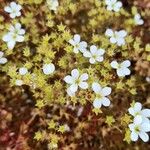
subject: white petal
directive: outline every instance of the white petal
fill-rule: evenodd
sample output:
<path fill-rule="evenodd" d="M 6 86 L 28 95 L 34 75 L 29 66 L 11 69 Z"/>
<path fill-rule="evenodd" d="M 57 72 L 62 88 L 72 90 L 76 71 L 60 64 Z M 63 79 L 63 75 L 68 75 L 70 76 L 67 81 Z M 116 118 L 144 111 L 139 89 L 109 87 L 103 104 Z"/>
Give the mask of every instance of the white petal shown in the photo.
<path fill-rule="evenodd" d="M 0 51 L 0 58 L 2 58 L 4 54 L 4 52 Z"/>
<path fill-rule="evenodd" d="M 77 84 L 73 84 L 69 87 L 72 93 L 75 93 L 78 89 L 78 85 Z"/>
<path fill-rule="evenodd" d="M 140 132 L 139 135 L 141 139 L 145 142 L 148 142 L 149 138 L 148 134 L 144 132 Z"/>
<path fill-rule="evenodd" d="M 114 34 L 112 29 L 107 29 L 105 33 L 106 36 L 112 37 Z"/>
<path fill-rule="evenodd" d="M 103 49 L 98 49 L 97 54 L 98 55 L 103 55 L 105 52 L 105 50 Z"/>
<path fill-rule="evenodd" d="M 77 45 L 80 41 L 80 35 L 79 34 L 75 34 L 74 37 L 74 41 Z"/>
<path fill-rule="evenodd" d="M 0 58 L 0 64 L 4 64 L 8 61 L 7 60 L 6 58 Z"/>
<path fill-rule="evenodd" d="M 86 48 L 87 46 L 87 42 L 83 41 L 79 43 L 79 47 L 82 48 Z"/>
<path fill-rule="evenodd" d="M 80 78 L 81 81 L 84 81 L 88 79 L 88 75 L 89 74 L 85 73 L 81 75 Z"/>
<path fill-rule="evenodd" d="M 27 68 L 23 67 L 22 66 L 19 70 L 19 74 L 21 75 L 24 75 L 28 73 L 28 72 Z"/>
<path fill-rule="evenodd" d="M 136 113 L 137 112 L 141 111 L 142 108 L 142 104 L 138 102 L 137 101 L 134 105 L 134 109 Z"/>
<path fill-rule="evenodd" d="M 71 74 L 74 79 L 78 79 L 79 77 L 79 71 L 77 69 L 73 69 L 71 72 Z"/>
<path fill-rule="evenodd" d="M 24 37 L 19 35 L 16 37 L 16 41 L 19 42 L 23 42 L 24 41 Z"/>
<path fill-rule="evenodd" d="M 112 90 L 110 87 L 104 87 L 101 92 L 103 96 L 107 96 L 110 95 L 110 94 Z"/>
<path fill-rule="evenodd" d="M 67 94 L 72 97 L 75 96 L 75 92 L 73 92 L 69 89 L 71 88 L 67 88 Z"/>
<path fill-rule="evenodd" d="M 115 43 L 117 42 L 116 38 L 112 37 L 110 38 L 110 42 L 114 44 Z"/>
<path fill-rule="evenodd" d="M 120 37 L 122 38 L 117 38 L 117 45 L 120 46 L 125 45 L 125 41 L 124 38 Z"/>
<path fill-rule="evenodd" d="M 12 19 L 16 17 L 16 13 L 11 13 L 10 16 Z"/>
<path fill-rule="evenodd" d="M 128 111 L 133 117 L 135 114 L 135 112 L 133 108 L 131 106 L 128 110 Z"/>
<path fill-rule="evenodd" d="M 125 68 L 122 69 L 122 68 L 118 69 L 117 70 L 117 75 L 120 77 L 124 77 L 125 76 L 124 71 L 123 69 Z"/>
<path fill-rule="evenodd" d="M 92 54 L 96 54 L 97 50 L 97 47 L 95 45 L 91 45 L 93 46 L 90 46 L 90 51 Z"/>
<path fill-rule="evenodd" d="M 98 57 L 97 56 L 96 61 L 101 62 L 105 59 L 102 57 Z"/>
<path fill-rule="evenodd" d="M 44 64 L 43 66 L 43 70 L 44 74 L 48 75 L 53 73 L 55 69 L 55 68 L 54 64 L 50 63 L 51 64 Z"/>
<path fill-rule="evenodd" d="M 92 56 L 89 60 L 90 63 L 93 64 L 96 62 L 94 58 Z"/>
<path fill-rule="evenodd" d="M 141 112 L 144 117 L 150 117 L 150 109 L 143 109 Z"/>
<path fill-rule="evenodd" d="M 89 57 L 87 58 L 92 57 L 91 53 L 89 51 L 85 51 L 83 54 L 84 57 Z"/>
<path fill-rule="evenodd" d="M 140 115 L 136 115 L 138 116 L 135 116 L 134 120 L 134 124 L 138 125 L 142 123 L 142 116 Z"/>
<path fill-rule="evenodd" d="M 77 54 L 78 52 L 79 54 L 79 49 L 76 47 L 74 47 L 73 52 Z"/>
<path fill-rule="evenodd" d="M 133 124 L 130 124 L 128 125 L 131 131 L 134 131 L 135 125 L 136 124 L 131 123 Z"/>
<path fill-rule="evenodd" d="M 12 40 L 12 34 L 9 33 L 3 36 L 3 41 L 8 42 L 11 40 Z"/>
<path fill-rule="evenodd" d="M 114 6 L 114 11 L 118 12 L 122 6 L 122 3 L 121 2 L 117 2 Z"/>
<path fill-rule="evenodd" d="M 127 68 L 121 68 L 122 71 L 124 75 L 130 75 L 131 73 L 131 71 Z"/>
<path fill-rule="evenodd" d="M 7 5 L 4 9 L 6 12 L 11 13 L 12 11 L 12 9 L 8 6 Z"/>
<path fill-rule="evenodd" d="M 10 4 L 11 8 L 14 8 L 15 9 L 17 5 L 16 4 L 15 2 L 11 2 Z"/>
<path fill-rule="evenodd" d="M 19 30 L 21 29 L 21 24 L 20 23 L 16 23 L 15 26 L 16 29 Z"/>
<path fill-rule="evenodd" d="M 137 141 L 138 139 L 138 134 L 133 131 L 132 133 L 131 131 L 131 140 L 133 141 Z"/>
<path fill-rule="evenodd" d="M 150 132 L 150 124 L 148 123 L 142 123 L 141 125 L 142 131 L 149 132 Z"/>
<path fill-rule="evenodd" d="M 25 34 L 25 30 L 24 29 L 20 29 L 18 33 L 18 34 L 23 35 Z"/>
<path fill-rule="evenodd" d="M 110 65 L 111 65 L 112 68 L 117 69 L 119 64 L 118 63 L 118 62 L 114 60 L 115 61 L 112 61 Z"/>
<path fill-rule="evenodd" d="M 71 77 L 73 76 L 67 75 L 64 79 L 65 82 L 69 84 L 73 84 L 74 83 L 74 79 Z"/>
<path fill-rule="evenodd" d="M 79 87 L 82 89 L 87 89 L 88 87 L 88 86 L 87 82 L 80 82 Z"/>
<path fill-rule="evenodd" d="M 121 66 L 125 67 L 129 67 L 131 64 L 132 63 L 128 60 L 126 60 L 122 62 L 121 65 Z"/>
<path fill-rule="evenodd" d="M 93 102 L 94 109 L 95 108 L 101 108 L 102 102 L 101 100 L 97 99 L 96 98 Z"/>
<path fill-rule="evenodd" d="M 7 45 L 9 49 L 13 49 L 16 43 L 16 42 L 12 40 L 8 42 Z"/>
<path fill-rule="evenodd" d="M 120 30 L 118 33 L 119 38 L 120 37 L 124 37 L 127 36 L 127 32 L 124 30 Z"/>
<path fill-rule="evenodd" d="M 74 41 L 75 40 L 70 39 L 69 42 L 71 45 L 75 46 L 76 45 Z"/>
<path fill-rule="evenodd" d="M 104 97 L 103 99 L 102 97 L 102 105 L 106 106 L 106 107 L 110 105 L 110 100 L 108 98 Z"/>
<path fill-rule="evenodd" d="M 100 84 L 99 84 L 95 82 L 92 84 L 92 89 L 95 93 L 99 93 L 100 92 L 102 88 L 101 88 Z"/>

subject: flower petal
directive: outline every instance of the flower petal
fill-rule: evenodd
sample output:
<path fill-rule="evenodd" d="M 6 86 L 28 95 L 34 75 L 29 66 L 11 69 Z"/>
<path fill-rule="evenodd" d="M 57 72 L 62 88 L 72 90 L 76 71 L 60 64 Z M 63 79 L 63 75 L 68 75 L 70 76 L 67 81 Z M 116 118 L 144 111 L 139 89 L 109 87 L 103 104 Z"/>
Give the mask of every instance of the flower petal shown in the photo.
<path fill-rule="evenodd" d="M 138 134 L 136 132 L 132 131 L 131 134 L 131 140 L 133 141 L 137 141 L 138 139 Z"/>
<path fill-rule="evenodd" d="M 140 132 L 139 135 L 141 139 L 145 142 L 146 142 L 150 139 L 149 138 L 148 134 L 144 132 Z"/>
<path fill-rule="evenodd" d="M 79 71 L 77 69 L 73 69 L 71 72 L 71 74 L 74 79 L 78 79 L 79 77 Z"/>
<path fill-rule="evenodd" d="M 90 64 L 91 63 L 92 64 L 96 63 L 95 59 L 92 57 L 89 59 Z"/>
<path fill-rule="evenodd" d="M 142 123 L 142 116 L 141 115 L 137 115 L 134 117 L 134 121 L 133 121 L 135 125 L 138 125 Z"/>
<path fill-rule="evenodd" d="M 101 100 L 97 99 L 96 98 L 93 102 L 93 104 L 94 108 L 98 108 L 96 109 L 101 108 L 102 102 Z"/>
<path fill-rule="evenodd" d="M 125 76 L 124 71 L 124 67 L 123 69 L 121 68 L 119 69 L 117 69 L 117 75 L 120 77 L 124 77 Z"/>
<path fill-rule="evenodd" d="M 8 42 L 7 45 L 9 49 L 13 49 L 16 43 L 16 42 L 12 40 Z"/>
<path fill-rule="evenodd" d="M 85 73 L 81 75 L 80 78 L 81 81 L 84 81 L 88 79 L 88 75 L 89 74 Z"/>
<path fill-rule="evenodd" d="M 135 114 L 135 112 L 133 108 L 131 106 L 128 110 L 128 111 L 133 117 Z"/>
<path fill-rule="evenodd" d="M 80 82 L 79 87 L 82 89 L 87 89 L 88 87 L 88 86 L 87 82 Z"/>
<path fill-rule="evenodd" d="M 134 105 L 134 109 L 136 113 L 137 112 L 141 111 L 142 108 L 142 104 L 138 102 L 137 101 Z"/>
<path fill-rule="evenodd" d="M 96 54 L 97 50 L 97 47 L 95 45 L 91 45 L 93 46 L 90 46 L 90 51 L 93 55 Z"/>
<path fill-rule="evenodd" d="M 112 61 L 110 65 L 111 65 L 112 68 L 117 69 L 119 64 L 118 63 L 115 59 L 114 61 Z"/>
<path fill-rule="evenodd" d="M 97 55 L 103 55 L 105 52 L 105 50 L 103 49 L 98 49 L 97 51 Z"/>
<path fill-rule="evenodd" d="M 77 84 L 73 84 L 69 87 L 72 93 L 75 93 L 78 89 L 78 85 Z"/>
<path fill-rule="evenodd" d="M 126 60 L 122 62 L 121 65 L 123 67 L 129 67 L 131 64 L 132 63 L 128 60 Z"/>
<path fill-rule="evenodd" d="M 144 117 L 150 117 L 150 109 L 143 109 L 141 112 Z"/>
<path fill-rule="evenodd" d="M 115 43 L 117 42 L 116 38 L 112 37 L 110 38 L 110 42 L 114 44 Z"/>
<path fill-rule="evenodd" d="M 74 83 L 74 79 L 71 77 L 73 76 L 67 75 L 64 79 L 65 82 L 69 84 L 73 84 Z"/>
<path fill-rule="evenodd" d="M 88 58 L 93 56 L 91 54 L 89 51 L 85 51 L 83 54 L 83 56 Z"/>
<path fill-rule="evenodd" d="M 107 96 L 110 95 L 110 94 L 112 90 L 110 87 L 104 87 L 101 92 L 103 96 Z"/>
<path fill-rule="evenodd" d="M 141 127 L 144 132 L 150 132 L 150 124 L 149 123 L 145 123 L 145 122 L 141 124 Z"/>
<path fill-rule="evenodd" d="M 92 89 L 96 94 L 100 93 L 102 88 L 101 88 L 100 84 L 99 84 L 95 82 L 94 81 L 92 85 Z"/>
<path fill-rule="evenodd" d="M 7 60 L 6 58 L 0 58 L 0 64 L 4 64 L 8 61 Z"/>
<path fill-rule="evenodd" d="M 11 13 L 12 11 L 12 9 L 8 6 L 7 5 L 4 9 L 5 12 Z"/>
<path fill-rule="evenodd" d="M 75 96 L 75 92 L 73 92 L 69 89 L 71 88 L 67 88 L 67 94 L 72 97 Z"/>
<path fill-rule="evenodd" d="M 75 34 L 74 36 L 74 40 L 75 44 L 78 44 L 80 41 L 80 35 L 79 34 Z"/>
<path fill-rule="evenodd" d="M 105 59 L 104 58 L 100 56 L 101 57 L 97 57 L 96 60 L 96 61 L 101 62 Z"/>
<path fill-rule="evenodd" d="M 107 108 L 110 104 L 110 100 L 108 98 L 104 97 L 103 99 L 102 97 L 102 105 L 106 106 Z"/>
<path fill-rule="evenodd" d="M 105 33 L 106 36 L 112 37 L 114 34 L 112 29 L 107 29 Z"/>

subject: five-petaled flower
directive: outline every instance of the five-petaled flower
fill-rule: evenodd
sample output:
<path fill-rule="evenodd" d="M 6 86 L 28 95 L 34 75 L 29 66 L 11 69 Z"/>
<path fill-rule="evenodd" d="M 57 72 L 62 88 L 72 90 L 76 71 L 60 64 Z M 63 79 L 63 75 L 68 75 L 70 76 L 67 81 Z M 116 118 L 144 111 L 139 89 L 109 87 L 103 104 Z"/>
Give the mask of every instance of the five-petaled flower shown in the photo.
<path fill-rule="evenodd" d="M 141 121 L 141 120 L 146 123 L 150 123 L 150 122 L 148 118 L 150 118 L 150 109 L 142 109 L 142 104 L 138 102 L 135 103 L 135 104 L 128 109 L 129 113 L 134 117 L 134 121 L 136 119 L 137 121 L 138 119 L 140 123 Z"/>
<path fill-rule="evenodd" d="M 144 22 L 142 18 L 141 20 L 141 17 L 139 13 L 137 13 L 134 17 L 134 23 L 137 25 L 142 25 Z"/>
<path fill-rule="evenodd" d="M 86 81 L 88 78 L 88 74 L 86 73 L 84 73 L 80 75 L 78 70 L 77 69 L 73 69 L 71 72 L 71 75 L 67 75 L 64 79 L 64 81 L 70 85 L 68 89 L 67 88 L 67 93 L 69 92 L 71 97 L 71 95 L 73 96 L 74 94 L 78 89 L 79 86 L 81 89 L 87 89 L 88 87 L 88 83 Z"/>
<path fill-rule="evenodd" d="M 93 46 L 90 46 L 90 51 L 85 51 L 83 54 L 84 56 L 90 58 L 89 61 L 91 64 L 95 64 L 97 60 L 97 62 L 102 62 L 104 58 L 103 57 L 104 52 L 105 54 L 105 50 L 100 48 L 99 50 L 95 45 L 91 45 Z"/>
<path fill-rule="evenodd" d="M 149 137 L 147 133 L 148 132 L 150 131 L 150 124 L 142 121 L 142 119 L 140 122 L 138 118 L 135 118 L 133 123 L 129 124 L 129 128 L 131 131 L 131 135 L 130 136 L 132 141 L 137 141 L 138 139 L 139 136 L 144 142 L 147 142 L 149 139 Z"/>
<path fill-rule="evenodd" d="M 116 43 L 119 47 L 120 46 L 125 45 L 125 37 L 127 36 L 127 32 L 125 30 L 115 31 L 111 30 L 113 29 L 107 29 L 105 33 L 106 36 L 110 37 L 110 42 L 114 44 Z"/>
<path fill-rule="evenodd" d="M 23 35 L 25 34 L 25 30 L 21 28 L 21 24 L 20 23 L 16 23 L 15 26 L 13 26 L 11 25 L 9 29 L 9 32 L 5 35 L 3 37 L 3 41 L 7 42 L 7 45 L 9 49 L 13 49 L 17 41 L 18 42 L 23 42 L 24 40 L 24 36 Z"/>
<path fill-rule="evenodd" d="M 16 2 L 12 2 L 11 1 L 10 6 L 6 6 L 4 9 L 5 11 L 9 13 L 11 18 L 15 18 L 16 17 L 21 16 L 21 12 L 20 11 L 22 8 L 22 6 L 18 4 L 14 3 Z"/>
<path fill-rule="evenodd" d="M 118 12 L 122 6 L 122 2 L 115 0 L 105 0 L 105 2 L 107 6 L 107 10 L 112 11 Z"/>
<path fill-rule="evenodd" d="M 111 67 L 117 70 L 117 75 L 120 77 L 125 77 L 126 75 L 130 75 L 131 71 L 127 68 L 131 65 L 131 62 L 128 60 L 126 60 L 119 64 L 116 60 L 115 60 L 111 62 Z"/>
<path fill-rule="evenodd" d="M 7 58 L 3 57 L 4 56 L 4 52 L 0 51 L 0 64 L 4 64 L 7 63 Z"/>
<path fill-rule="evenodd" d="M 110 105 L 110 101 L 109 98 L 105 97 L 109 95 L 110 95 L 111 91 L 112 91 L 110 87 L 106 87 L 102 88 L 101 85 L 95 82 L 92 84 L 92 88 L 95 93 L 96 93 L 96 97 L 94 101 L 93 100 L 93 104 L 94 108 L 101 108 L 102 105 L 106 106 L 106 107 Z"/>
<path fill-rule="evenodd" d="M 59 4 L 58 0 L 47 0 L 47 3 L 50 10 L 58 11 L 57 10 L 57 6 L 58 8 Z"/>
<path fill-rule="evenodd" d="M 80 41 L 81 39 L 79 34 L 75 34 L 73 38 L 74 39 L 70 39 L 69 42 L 73 47 L 74 45 L 74 50 L 73 48 L 74 53 L 78 53 L 80 50 L 83 54 L 85 52 L 87 47 L 87 43 L 84 41 Z"/>

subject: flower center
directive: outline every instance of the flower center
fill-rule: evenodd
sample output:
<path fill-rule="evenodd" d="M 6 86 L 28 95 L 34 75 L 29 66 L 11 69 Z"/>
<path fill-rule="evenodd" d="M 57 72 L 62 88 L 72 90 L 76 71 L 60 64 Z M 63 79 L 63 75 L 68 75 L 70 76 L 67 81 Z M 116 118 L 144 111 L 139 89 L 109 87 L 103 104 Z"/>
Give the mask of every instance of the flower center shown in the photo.
<path fill-rule="evenodd" d="M 101 99 L 103 96 L 100 94 L 98 94 L 95 96 L 99 99 Z"/>
<path fill-rule="evenodd" d="M 136 126 L 135 128 L 135 132 L 140 132 L 140 130 L 139 126 Z"/>
<path fill-rule="evenodd" d="M 81 82 L 80 79 L 77 79 L 75 82 L 75 84 L 79 84 Z"/>

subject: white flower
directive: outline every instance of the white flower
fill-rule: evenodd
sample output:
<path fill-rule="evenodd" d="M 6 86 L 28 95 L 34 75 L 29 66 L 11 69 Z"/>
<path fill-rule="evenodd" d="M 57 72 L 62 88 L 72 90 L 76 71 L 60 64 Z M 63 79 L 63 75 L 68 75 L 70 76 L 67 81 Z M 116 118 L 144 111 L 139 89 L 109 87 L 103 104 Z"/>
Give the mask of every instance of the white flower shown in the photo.
<path fill-rule="evenodd" d="M 149 139 L 149 137 L 147 133 L 145 133 L 150 131 L 150 124 L 148 123 L 142 122 L 138 122 L 140 121 L 135 119 L 133 123 L 128 125 L 130 126 L 129 127 L 131 131 L 131 140 L 133 141 L 137 141 L 139 136 L 144 142 L 147 142 Z"/>
<path fill-rule="evenodd" d="M 142 25 L 144 22 L 142 18 L 141 20 L 141 17 L 139 13 L 135 15 L 134 18 L 134 23 L 137 25 Z"/>
<path fill-rule="evenodd" d="M 20 67 L 22 68 L 19 68 L 19 73 L 20 75 L 24 75 L 28 73 L 28 69 L 24 67 Z"/>
<path fill-rule="evenodd" d="M 15 81 L 15 84 L 18 86 L 22 86 L 23 85 L 23 81 L 18 79 Z"/>
<path fill-rule="evenodd" d="M 84 73 L 80 75 L 78 70 L 77 69 L 73 69 L 71 72 L 71 76 L 69 75 L 67 75 L 64 79 L 64 81 L 70 85 L 67 91 L 68 91 L 67 94 L 68 92 L 73 94 L 74 93 L 78 90 L 78 86 L 79 87 L 82 89 L 87 89 L 88 87 L 88 85 L 86 81 L 88 78 L 88 74 L 86 73 Z"/>
<path fill-rule="evenodd" d="M 105 2 L 107 6 L 107 10 L 112 11 L 118 12 L 122 6 L 122 2 L 115 0 L 105 0 Z"/>
<path fill-rule="evenodd" d="M 128 33 L 124 30 L 116 31 L 111 30 L 113 29 L 107 29 L 105 33 L 106 36 L 110 37 L 110 42 L 114 44 L 116 43 L 119 47 L 120 46 L 125 45 L 125 38 L 127 34 Z"/>
<path fill-rule="evenodd" d="M 0 53 L 0 64 L 4 64 L 7 63 L 7 58 L 4 58 L 3 56 L 4 54 L 1 50 Z"/>
<path fill-rule="evenodd" d="M 43 66 L 43 70 L 44 74 L 48 75 L 53 73 L 55 71 L 55 67 L 54 64 L 50 63 L 51 64 L 44 64 Z"/>
<path fill-rule="evenodd" d="M 134 120 L 137 119 L 135 120 L 139 120 L 140 123 L 141 121 L 141 120 L 146 123 L 150 123 L 150 122 L 148 118 L 150 118 L 150 109 L 143 109 L 142 111 L 142 104 L 138 102 L 137 102 L 133 105 L 135 106 L 130 107 L 128 110 L 131 115 L 135 117 Z"/>
<path fill-rule="evenodd" d="M 69 42 L 73 47 L 74 45 L 74 50 L 73 48 L 74 53 L 78 53 L 80 51 L 83 53 L 85 50 L 86 52 L 87 44 L 85 41 L 81 41 L 80 43 L 80 35 L 76 34 L 75 34 L 73 39 L 70 39 Z"/>
<path fill-rule="evenodd" d="M 91 46 L 90 47 L 90 53 L 89 51 L 85 51 L 83 54 L 84 56 L 90 58 L 89 61 L 92 65 L 93 64 L 97 62 L 95 61 L 99 62 L 102 62 L 104 58 L 103 57 L 104 52 L 105 53 L 104 49 L 96 49 L 98 48 L 94 45 L 93 45 Z"/>
<path fill-rule="evenodd" d="M 146 77 L 146 80 L 149 84 L 150 82 L 150 77 Z"/>
<path fill-rule="evenodd" d="M 15 26 L 13 26 L 11 25 L 9 29 L 9 32 L 5 35 L 3 37 L 3 41 L 7 42 L 7 45 L 9 49 L 13 49 L 17 41 L 18 42 L 23 42 L 24 40 L 24 36 L 23 35 L 25 34 L 25 30 L 23 29 L 21 29 L 21 24 L 20 23 L 16 23 Z"/>
<path fill-rule="evenodd" d="M 110 105 L 110 101 L 106 96 L 110 95 L 111 91 L 111 88 L 110 87 L 106 87 L 102 88 L 98 83 L 95 82 L 92 84 L 92 88 L 95 93 L 96 93 L 96 97 L 94 101 L 93 100 L 93 104 L 94 108 L 101 108 L 102 105 L 106 106 L 106 107 Z"/>
<path fill-rule="evenodd" d="M 58 8 L 59 4 L 58 0 L 47 0 L 47 3 L 50 10 L 58 11 L 57 10 L 57 6 Z"/>
<path fill-rule="evenodd" d="M 120 77 L 125 77 L 126 75 L 130 75 L 131 71 L 127 68 L 131 65 L 131 62 L 128 60 L 126 60 L 119 64 L 117 64 L 119 63 L 115 60 L 111 62 L 111 67 L 115 69 L 117 69 L 117 75 Z"/>
<path fill-rule="evenodd" d="M 10 6 L 6 6 L 4 9 L 5 11 L 9 13 L 11 18 L 15 18 L 16 17 L 21 16 L 21 12 L 20 11 L 22 8 L 22 6 L 18 4 L 14 3 L 16 2 L 12 2 L 11 1 Z"/>

